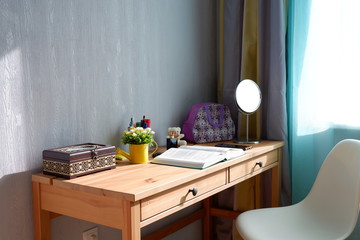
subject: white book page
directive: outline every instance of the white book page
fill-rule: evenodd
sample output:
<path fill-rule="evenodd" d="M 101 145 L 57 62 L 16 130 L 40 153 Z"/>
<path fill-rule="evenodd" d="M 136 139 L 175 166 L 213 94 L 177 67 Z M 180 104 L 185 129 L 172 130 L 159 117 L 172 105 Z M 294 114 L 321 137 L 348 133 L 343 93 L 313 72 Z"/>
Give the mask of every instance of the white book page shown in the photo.
<path fill-rule="evenodd" d="M 216 147 L 210 146 L 195 145 L 191 146 L 181 146 L 180 148 L 197 150 L 210 151 L 222 153 L 225 157 L 225 158 L 229 159 L 241 156 L 245 154 L 245 152 L 243 149 L 233 148 Z"/>
<path fill-rule="evenodd" d="M 163 153 L 159 156 L 154 159 L 172 159 L 185 161 L 196 162 L 204 162 L 208 161 L 225 159 L 226 158 L 226 154 L 219 152 L 206 151 L 198 150 L 194 150 L 183 148 L 178 148 L 180 149 L 174 148 L 170 148 L 170 149 Z"/>
<path fill-rule="evenodd" d="M 216 163 L 243 155 L 244 151 L 241 149 L 224 148 L 207 146 L 202 146 L 196 145 L 194 146 L 186 146 L 178 148 L 171 148 L 166 151 L 160 155 L 154 158 L 153 163 L 163 164 L 186 167 L 202 169 L 212 165 Z"/>

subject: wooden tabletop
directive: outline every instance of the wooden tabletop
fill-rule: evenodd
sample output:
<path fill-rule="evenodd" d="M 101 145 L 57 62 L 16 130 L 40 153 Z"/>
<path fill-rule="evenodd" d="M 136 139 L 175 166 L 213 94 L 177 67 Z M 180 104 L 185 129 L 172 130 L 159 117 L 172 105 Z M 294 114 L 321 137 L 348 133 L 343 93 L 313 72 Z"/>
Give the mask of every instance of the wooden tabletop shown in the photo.
<path fill-rule="evenodd" d="M 32 176 L 33 181 L 85 192 L 133 201 L 139 200 L 179 185 L 220 170 L 275 149 L 282 147 L 284 144 L 280 141 L 262 141 L 260 144 L 254 145 L 252 149 L 246 151 L 246 154 L 238 158 L 216 164 L 208 168 L 202 170 L 178 167 L 154 164 L 131 164 L 126 161 L 118 165 L 115 169 L 99 172 L 69 180 L 39 173 Z M 215 144 L 206 144 L 213 145 Z"/>

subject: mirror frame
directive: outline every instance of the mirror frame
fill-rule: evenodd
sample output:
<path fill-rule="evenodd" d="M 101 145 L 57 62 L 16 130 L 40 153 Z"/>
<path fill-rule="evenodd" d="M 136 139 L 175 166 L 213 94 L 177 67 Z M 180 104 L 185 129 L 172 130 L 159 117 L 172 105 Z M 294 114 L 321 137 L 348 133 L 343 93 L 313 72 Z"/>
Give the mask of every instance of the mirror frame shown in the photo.
<path fill-rule="evenodd" d="M 257 111 L 261 105 L 262 97 L 261 91 L 257 83 L 250 79 L 245 79 L 240 81 L 236 88 L 234 98 L 235 96 L 235 101 L 238 108 L 241 112 L 247 115 L 251 114 Z M 242 87 L 243 88 L 244 84 L 248 84 L 247 85 L 252 87 L 251 91 L 256 91 L 256 95 L 258 95 L 259 96 L 255 96 L 257 101 L 257 102 L 253 104 L 257 107 L 255 107 L 250 110 L 244 109 L 243 103 L 239 102 L 240 100 L 238 96 L 239 95 L 240 87 Z M 241 89 L 242 93 L 244 90 L 244 89 Z M 246 90 L 249 91 L 249 89 Z"/>

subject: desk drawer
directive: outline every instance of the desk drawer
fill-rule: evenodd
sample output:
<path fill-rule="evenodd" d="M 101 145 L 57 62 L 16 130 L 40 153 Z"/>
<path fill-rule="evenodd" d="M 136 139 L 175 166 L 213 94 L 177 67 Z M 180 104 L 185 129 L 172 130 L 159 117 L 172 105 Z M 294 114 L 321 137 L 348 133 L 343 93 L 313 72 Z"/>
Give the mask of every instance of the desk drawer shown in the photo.
<path fill-rule="evenodd" d="M 238 164 L 230 167 L 229 176 L 229 181 L 231 182 L 246 175 L 254 172 L 269 165 L 278 161 L 278 152 L 279 151 L 275 150 L 268 153 L 244 162 Z M 256 163 L 260 163 L 260 161 L 262 165 L 261 167 Z"/>
<path fill-rule="evenodd" d="M 226 184 L 226 170 L 221 170 L 221 171 L 214 173 L 202 178 L 198 179 L 161 193 L 156 194 L 141 201 L 141 220 L 144 220 L 155 215 L 171 208 L 182 204 L 192 199 L 196 198 L 209 191 Z M 192 196 L 194 195 L 188 190 L 197 188 L 197 192 L 196 196 Z"/>

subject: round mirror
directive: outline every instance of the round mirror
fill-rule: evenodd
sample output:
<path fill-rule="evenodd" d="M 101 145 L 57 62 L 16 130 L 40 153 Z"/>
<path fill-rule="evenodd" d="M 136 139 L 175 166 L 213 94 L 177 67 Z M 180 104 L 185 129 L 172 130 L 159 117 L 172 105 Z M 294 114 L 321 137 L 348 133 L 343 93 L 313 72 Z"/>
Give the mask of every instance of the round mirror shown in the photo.
<path fill-rule="evenodd" d="M 238 109 L 244 114 L 246 115 L 246 137 L 245 139 L 241 139 L 235 140 L 236 143 L 255 144 L 259 143 L 260 141 L 256 139 L 249 139 L 249 115 L 255 112 L 259 107 L 261 103 L 261 92 L 259 87 L 254 81 L 249 79 L 241 80 L 237 87 L 235 93 L 235 98 Z"/>
<path fill-rule="evenodd" d="M 259 107 L 261 103 L 261 92 L 259 87 L 254 81 L 249 79 L 246 79 L 241 81 L 238 85 L 236 89 L 235 96 L 237 107 L 245 114 L 250 114 L 256 111 Z"/>

